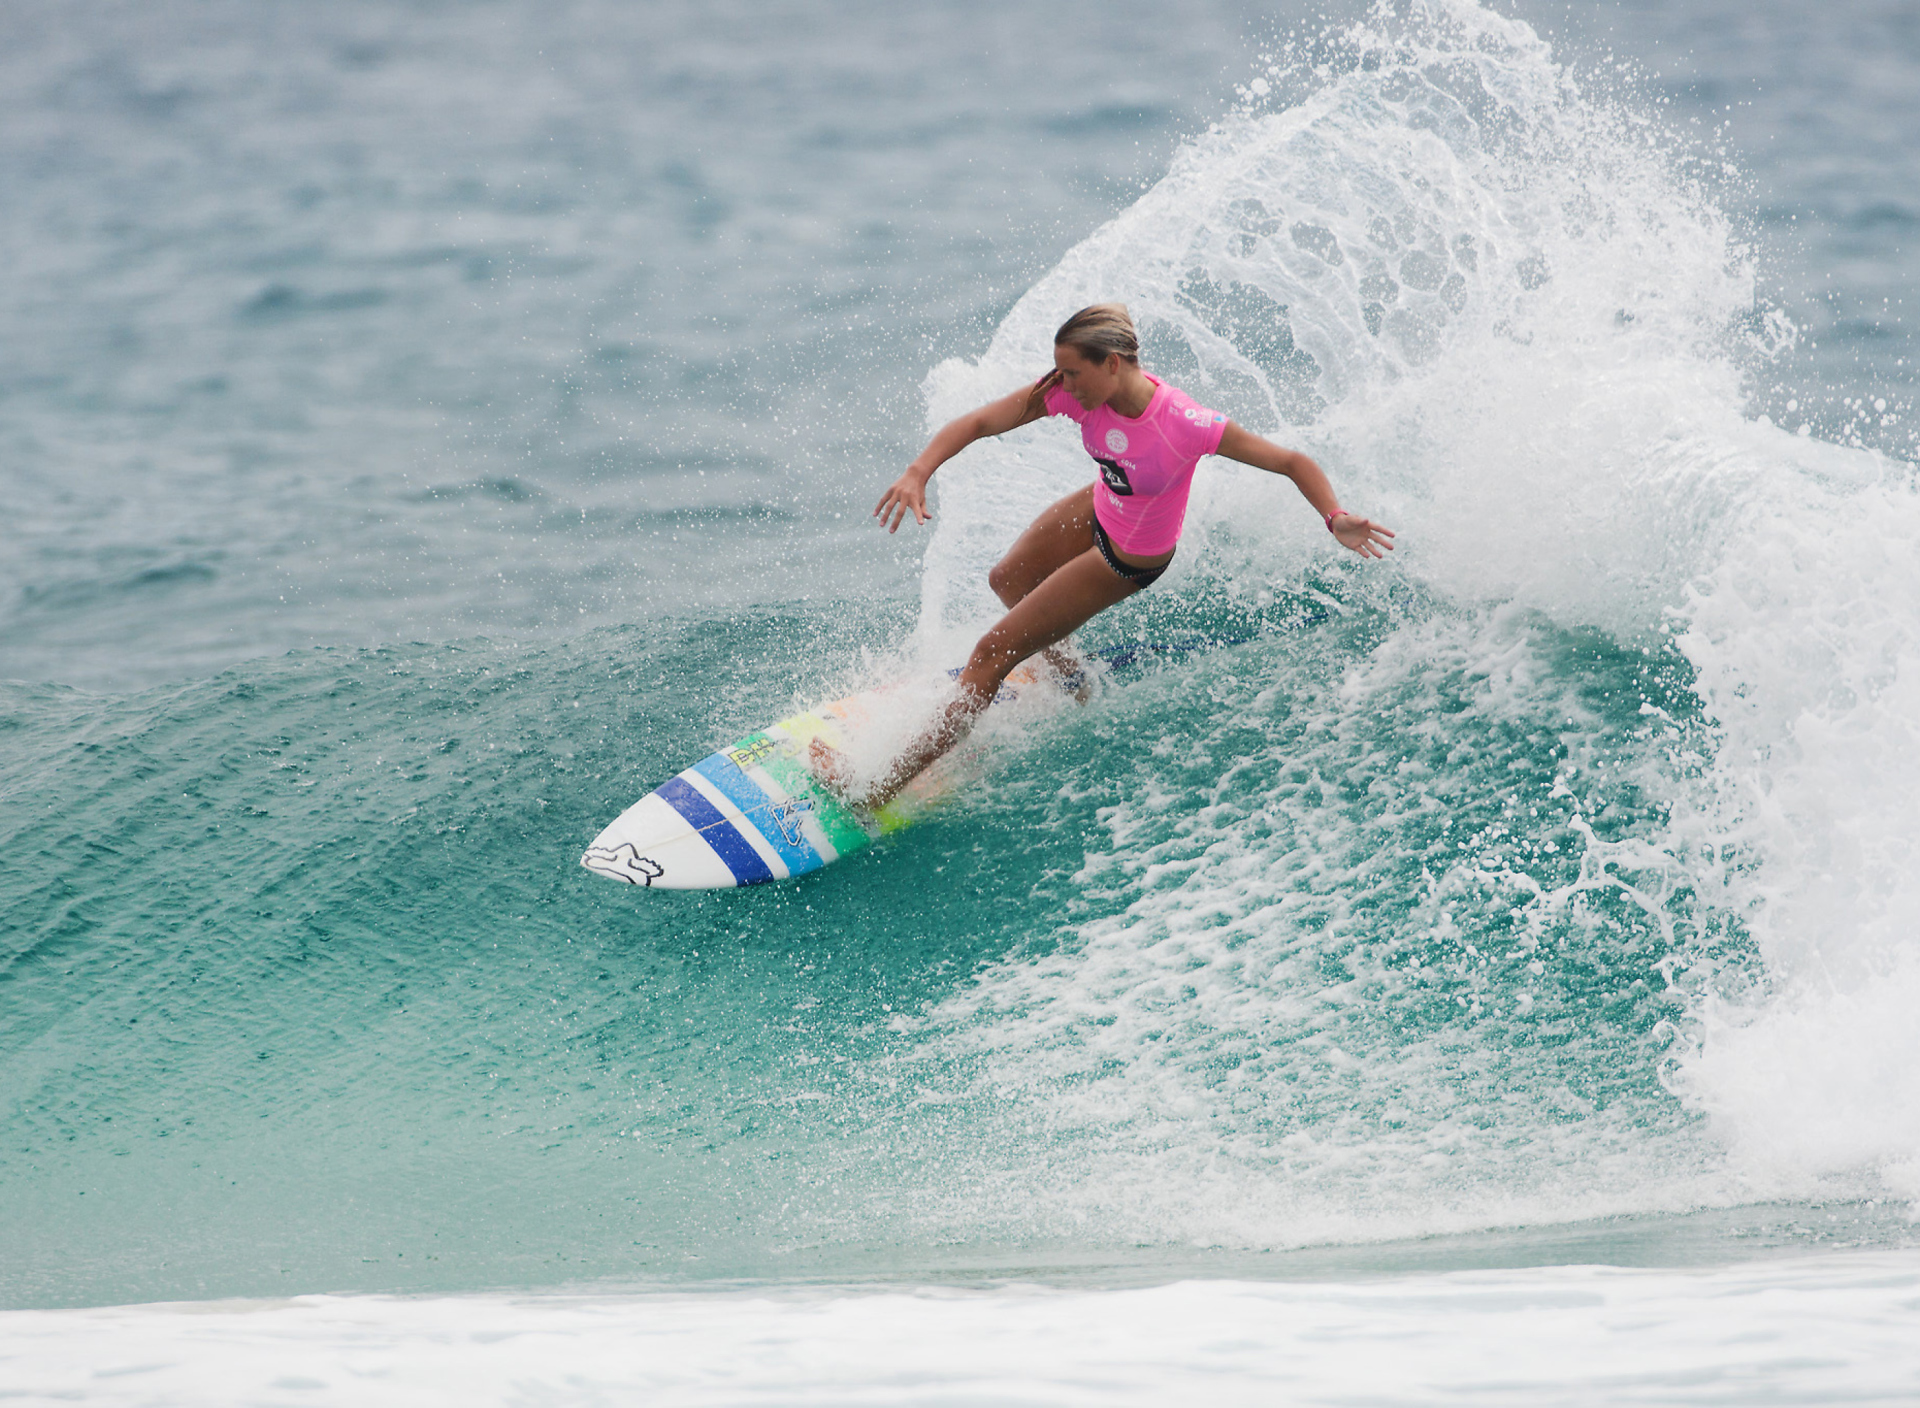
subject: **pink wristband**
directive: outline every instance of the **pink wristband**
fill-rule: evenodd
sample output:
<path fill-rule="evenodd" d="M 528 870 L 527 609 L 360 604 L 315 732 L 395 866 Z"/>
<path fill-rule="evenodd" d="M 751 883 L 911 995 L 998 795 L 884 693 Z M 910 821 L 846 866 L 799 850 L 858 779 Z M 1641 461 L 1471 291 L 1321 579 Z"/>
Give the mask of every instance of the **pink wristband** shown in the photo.
<path fill-rule="evenodd" d="M 1342 508 L 1337 508 L 1325 516 L 1324 520 L 1328 531 L 1333 532 L 1332 523 L 1335 518 L 1346 515 L 1347 511 Z"/>

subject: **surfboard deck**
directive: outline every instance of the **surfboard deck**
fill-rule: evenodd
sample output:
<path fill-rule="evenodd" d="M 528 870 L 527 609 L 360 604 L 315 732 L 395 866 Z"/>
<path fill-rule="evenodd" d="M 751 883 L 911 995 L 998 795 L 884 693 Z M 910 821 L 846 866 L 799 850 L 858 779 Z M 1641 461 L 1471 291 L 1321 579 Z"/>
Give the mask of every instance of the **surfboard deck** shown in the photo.
<path fill-rule="evenodd" d="M 977 735 L 919 775 L 887 806 L 871 813 L 857 812 L 820 784 L 801 762 L 815 737 L 844 754 L 891 690 L 882 687 L 782 719 L 706 757 L 642 797 L 605 828 L 583 854 L 580 864 L 597 874 L 639 886 L 662 889 L 732 888 L 809 874 L 912 823 L 964 785 L 976 753 Z M 1141 641 L 1091 651 L 1109 670 L 1120 671 L 1150 658 L 1177 657 L 1252 640 L 1253 636 L 1195 633 L 1184 638 Z M 1062 682 L 1035 659 L 1016 667 L 993 702 L 998 705 L 1036 688 L 1061 701 L 1077 697 L 1081 676 Z M 1302 615 L 1300 624 L 1318 624 L 1327 614 L 1316 607 Z"/>
<path fill-rule="evenodd" d="M 854 695 L 783 719 L 707 756 L 643 796 L 605 828 L 582 855 L 581 864 L 594 873 L 631 884 L 660 889 L 731 888 L 804 875 L 862 849 L 880 837 L 906 826 L 950 794 L 956 784 L 959 760 L 950 754 L 918 777 L 884 808 L 858 812 L 819 783 L 802 762 L 816 737 L 844 754 L 887 690 Z M 1039 666 L 1029 664 L 1014 671 L 996 702 L 1032 686 L 1059 687 Z"/>

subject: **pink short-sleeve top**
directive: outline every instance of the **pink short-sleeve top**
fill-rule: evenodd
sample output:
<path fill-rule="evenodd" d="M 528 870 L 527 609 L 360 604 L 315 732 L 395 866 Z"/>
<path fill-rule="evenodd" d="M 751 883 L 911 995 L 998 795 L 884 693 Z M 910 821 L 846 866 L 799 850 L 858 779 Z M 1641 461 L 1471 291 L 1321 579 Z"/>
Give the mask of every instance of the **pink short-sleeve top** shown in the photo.
<path fill-rule="evenodd" d="M 1083 444 L 1101 470 L 1093 492 L 1096 517 L 1116 549 L 1139 558 L 1157 556 L 1173 549 L 1179 538 L 1198 459 L 1217 450 L 1227 425 L 1227 417 L 1200 406 L 1184 393 L 1147 373 L 1155 391 L 1140 417 L 1126 417 L 1105 404 L 1088 411 L 1060 385 L 1049 389 L 1044 402 L 1048 415 L 1067 415 L 1081 426 Z"/>

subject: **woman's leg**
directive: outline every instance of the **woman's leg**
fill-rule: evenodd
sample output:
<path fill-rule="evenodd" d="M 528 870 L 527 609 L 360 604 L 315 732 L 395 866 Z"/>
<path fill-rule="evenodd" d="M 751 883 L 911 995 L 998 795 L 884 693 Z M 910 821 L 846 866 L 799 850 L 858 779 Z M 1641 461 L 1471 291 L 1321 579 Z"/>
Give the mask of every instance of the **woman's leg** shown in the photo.
<path fill-rule="evenodd" d="M 870 807 L 883 806 L 913 778 L 965 736 L 994 697 L 1008 673 L 1026 657 L 1057 644 L 1092 617 L 1138 590 L 1138 585 L 1117 575 L 1091 546 L 1064 563 L 1021 594 L 1006 615 L 980 639 L 958 681 L 958 697 L 948 704 L 935 724 L 898 759 L 877 788 L 862 800 Z M 1042 526 L 1038 521 L 1021 542 Z"/>
<path fill-rule="evenodd" d="M 1093 546 L 1093 488 L 1090 484 L 1046 508 L 988 573 L 988 584 L 1006 607 L 1013 607 L 1056 570 Z"/>
<path fill-rule="evenodd" d="M 988 574 L 988 584 L 1006 607 L 1013 607 L 1056 570 L 1093 545 L 1093 488 L 1090 484 L 1052 504 L 1039 515 Z M 1073 677 L 1081 662 L 1056 645 L 1040 652 L 1063 682 Z"/>

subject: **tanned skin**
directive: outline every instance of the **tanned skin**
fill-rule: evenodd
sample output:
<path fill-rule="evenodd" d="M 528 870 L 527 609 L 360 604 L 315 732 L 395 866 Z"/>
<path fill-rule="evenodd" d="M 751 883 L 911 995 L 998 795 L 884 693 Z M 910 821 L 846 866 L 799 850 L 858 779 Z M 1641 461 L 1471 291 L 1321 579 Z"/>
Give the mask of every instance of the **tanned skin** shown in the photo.
<path fill-rule="evenodd" d="M 989 585 L 1009 610 L 979 641 L 958 678 L 958 692 L 929 729 L 907 748 L 873 787 L 856 795 L 845 759 L 816 739 L 810 749 L 809 766 L 828 786 L 858 806 L 879 808 L 969 732 L 1010 672 L 1031 655 L 1042 652 L 1064 676 L 1072 663 L 1056 648 L 1089 619 L 1141 589 L 1109 567 L 1093 541 L 1093 486 L 1089 484 L 1045 509 L 988 574 Z M 883 496 L 873 513 L 891 534 L 911 512 L 918 524 L 930 521 L 925 489 L 936 469 L 978 439 L 1003 434 L 1044 416 L 1044 400 L 1037 385 L 1023 388 L 960 417 L 943 427 Z M 1155 388 L 1136 364 L 1114 353 L 1096 362 L 1068 344 L 1054 348 L 1054 380 L 1089 411 L 1102 405 L 1135 419 L 1146 412 Z M 1323 520 L 1340 508 L 1326 475 L 1311 458 L 1258 437 L 1229 421 L 1216 454 L 1289 478 Z M 1328 524 L 1340 545 L 1363 557 L 1379 559 L 1393 549 L 1393 532 L 1365 517 L 1340 511 Z M 1149 570 L 1167 564 L 1175 553 L 1136 558 L 1115 548 L 1115 556 L 1126 566 Z"/>

